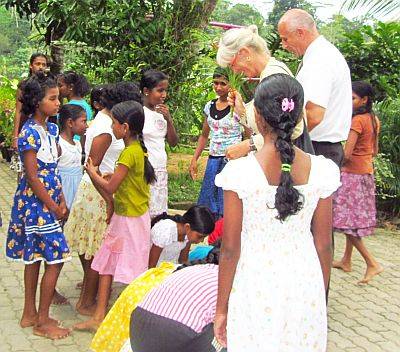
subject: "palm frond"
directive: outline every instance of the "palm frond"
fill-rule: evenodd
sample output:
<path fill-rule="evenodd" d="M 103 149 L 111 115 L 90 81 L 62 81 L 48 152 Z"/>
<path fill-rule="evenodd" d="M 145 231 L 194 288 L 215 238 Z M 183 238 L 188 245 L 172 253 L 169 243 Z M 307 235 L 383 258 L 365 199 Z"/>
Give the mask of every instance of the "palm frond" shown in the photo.
<path fill-rule="evenodd" d="M 342 6 L 342 9 L 347 10 L 354 10 L 365 9 L 368 15 L 374 16 L 379 15 L 388 16 L 396 20 L 400 18 L 400 0 L 345 0 Z"/>

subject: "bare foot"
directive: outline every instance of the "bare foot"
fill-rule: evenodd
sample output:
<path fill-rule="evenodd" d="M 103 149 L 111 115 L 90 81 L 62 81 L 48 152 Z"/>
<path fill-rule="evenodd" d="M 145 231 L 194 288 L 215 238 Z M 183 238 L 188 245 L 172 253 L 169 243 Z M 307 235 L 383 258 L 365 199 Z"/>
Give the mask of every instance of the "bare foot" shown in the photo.
<path fill-rule="evenodd" d="M 76 289 L 81 290 L 83 287 L 83 281 L 76 284 Z"/>
<path fill-rule="evenodd" d="M 341 260 L 342 261 L 333 261 L 332 263 L 332 267 L 335 268 L 343 270 L 345 272 L 351 272 L 352 270 L 351 264 L 347 263 L 345 263 Z"/>
<path fill-rule="evenodd" d="M 20 321 L 20 326 L 23 328 L 25 328 L 33 326 L 36 324 L 37 324 L 37 315 L 31 317 L 25 316 L 23 316 Z M 52 318 L 48 317 L 46 321 L 46 325 L 47 324 L 55 326 L 59 326 L 60 325 L 60 321 L 57 320 Z"/>
<path fill-rule="evenodd" d="M 79 323 L 76 324 L 72 327 L 76 330 L 83 331 L 96 332 L 102 322 L 94 319 L 92 319 Z"/>
<path fill-rule="evenodd" d="M 30 327 L 35 325 L 37 321 L 37 315 L 33 315 L 35 316 L 22 316 L 21 320 L 20 321 L 20 325 L 23 329 L 24 328 Z"/>
<path fill-rule="evenodd" d="M 367 269 L 364 278 L 357 283 L 359 284 L 368 284 L 371 279 L 375 276 L 383 272 L 384 271 L 383 267 L 378 264 L 377 266 L 371 266 L 367 267 Z"/>
<path fill-rule="evenodd" d="M 70 334 L 71 330 L 69 329 L 63 328 L 49 324 L 46 323 L 46 324 L 39 325 L 41 326 L 35 325 L 33 328 L 33 334 L 39 336 L 47 338 L 54 340 L 58 339 L 62 339 L 66 337 Z"/>
<path fill-rule="evenodd" d="M 96 308 L 96 303 L 93 304 L 89 306 L 84 306 L 80 305 L 79 307 L 77 304 L 76 308 L 77 312 L 82 315 L 87 316 L 93 316 L 95 312 Z"/>
<path fill-rule="evenodd" d="M 68 305 L 70 303 L 68 299 L 62 295 L 56 290 L 55 289 L 54 295 L 52 300 L 52 304 L 57 305 Z"/>

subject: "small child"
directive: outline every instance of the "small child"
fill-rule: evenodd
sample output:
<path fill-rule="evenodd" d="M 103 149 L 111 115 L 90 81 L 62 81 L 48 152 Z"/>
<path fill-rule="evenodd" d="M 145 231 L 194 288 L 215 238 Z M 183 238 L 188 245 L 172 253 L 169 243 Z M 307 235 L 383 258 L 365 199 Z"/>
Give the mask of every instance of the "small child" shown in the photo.
<path fill-rule="evenodd" d="M 59 111 L 59 121 L 61 130 L 59 142 L 61 150 L 61 155 L 58 162 L 58 167 L 62 181 L 63 191 L 66 202 L 67 208 L 71 209 L 72 204 L 80 182 L 82 177 L 82 149 L 81 144 L 73 139 L 74 135 L 84 136 L 87 128 L 87 120 L 85 111 L 81 106 L 69 104 L 65 104 Z"/>
<path fill-rule="evenodd" d="M 237 119 L 231 117 L 230 106 L 228 103 L 229 84 L 225 70 L 219 67 L 214 71 L 213 78 L 213 88 L 218 98 L 210 101 L 205 105 L 204 112 L 205 120 L 204 118 L 202 133 L 198 140 L 197 147 L 194 154 L 189 169 L 190 175 L 194 180 L 197 176 L 197 161 L 207 144 L 207 141 L 210 134 L 210 143 L 209 156 L 201 189 L 197 204 L 209 207 L 217 219 L 223 216 L 223 190 L 215 185 L 215 176 L 220 173 L 226 164 L 225 154 L 228 147 L 241 142 L 242 138 L 241 127 Z"/>
<path fill-rule="evenodd" d="M 106 232 L 103 242 L 92 263 L 92 269 L 99 273 L 99 285 L 97 305 L 92 319 L 74 326 L 79 330 L 96 330 L 103 320 L 105 316 L 113 280 L 128 284 L 135 278 L 147 270 L 148 259 L 150 248 L 150 229 L 151 225 L 149 211 L 149 184 L 155 181 L 155 174 L 147 156 L 147 150 L 143 141 L 144 110 L 141 104 L 134 101 L 127 101 L 115 105 L 111 111 L 113 122 L 113 132 L 116 138 L 124 140 L 125 148 L 119 156 L 114 174 L 108 182 L 98 172 L 89 157 L 86 169 L 95 186 L 102 189 L 105 193 L 114 194 L 114 207 L 115 211 Z"/>
<path fill-rule="evenodd" d="M 206 207 L 200 206 L 193 206 L 182 216 L 180 215 L 170 216 L 165 213 L 155 217 L 152 221 L 151 237 L 152 245 L 149 258 L 149 269 L 158 266 L 161 262 L 166 261 L 176 263 L 182 263 L 187 262 L 191 244 L 200 242 L 214 230 L 215 222 L 214 217 L 210 210 Z"/>
<path fill-rule="evenodd" d="M 24 328 L 33 326 L 33 334 L 53 339 L 60 339 L 69 335 L 70 330 L 60 327 L 58 321 L 49 317 L 49 309 L 55 290 L 56 283 L 63 263 L 71 259 L 70 252 L 61 227 L 60 222 L 65 220 L 67 216 L 67 209 L 63 195 L 60 177 L 57 168 L 57 160 L 58 156 L 57 143 L 59 138 L 57 125 L 47 122 L 47 118 L 57 113 L 60 105 L 59 98 L 59 92 L 56 82 L 51 78 L 39 72 L 25 82 L 21 93 L 22 111 L 25 115 L 30 117 L 24 125 L 18 139 L 18 148 L 24 167 L 24 171 L 17 189 L 14 199 L 7 239 L 6 257 L 11 260 L 25 262 L 25 297 L 24 308 L 20 324 Z M 45 271 L 41 281 L 39 305 L 37 310 L 35 300 L 41 261 L 45 262 Z"/>
<path fill-rule="evenodd" d="M 145 124 L 143 130 L 144 141 L 148 147 L 149 156 L 149 160 L 154 168 L 157 180 L 150 188 L 150 215 L 152 218 L 167 211 L 168 207 L 168 175 L 166 166 L 167 164 L 167 155 L 165 149 L 165 139 L 172 148 L 178 144 L 178 138 L 168 106 L 164 104 L 167 97 L 168 83 L 168 76 L 159 71 L 153 70 L 149 70 L 143 73 L 140 83 L 140 88 L 144 96 Z"/>

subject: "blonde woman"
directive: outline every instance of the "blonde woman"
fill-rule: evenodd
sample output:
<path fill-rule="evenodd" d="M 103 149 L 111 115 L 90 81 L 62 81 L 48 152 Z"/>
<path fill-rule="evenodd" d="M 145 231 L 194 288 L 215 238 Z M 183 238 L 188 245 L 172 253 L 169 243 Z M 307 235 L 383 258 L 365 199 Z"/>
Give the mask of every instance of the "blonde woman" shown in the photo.
<path fill-rule="evenodd" d="M 235 72 L 242 73 L 249 78 L 259 78 L 260 81 L 266 77 L 278 73 L 282 73 L 293 77 L 289 68 L 283 63 L 271 56 L 265 41 L 258 33 L 257 26 L 253 25 L 248 27 L 231 29 L 224 33 L 219 42 L 219 46 L 217 56 L 217 63 L 222 67 L 229 67 Z M 245 105 L 240 94 L 236 93 L 235 100 L 230 102 L 234 107 L 235 111 L 240 117 L 242 124 L 252 129 L 253 133 L 251 138 L 228 148 L 226 154 L 227 159 L 235 159 L 246 155 L 251 151 L 255 151 L 261 149 L 263 142 L 263 138 L 259 132 L 255 122 L 253 100 Z M 301 115 L 292 137 L 295 141 L 295 145 L 307 152 L 313 154 L 313 149 Z"/>

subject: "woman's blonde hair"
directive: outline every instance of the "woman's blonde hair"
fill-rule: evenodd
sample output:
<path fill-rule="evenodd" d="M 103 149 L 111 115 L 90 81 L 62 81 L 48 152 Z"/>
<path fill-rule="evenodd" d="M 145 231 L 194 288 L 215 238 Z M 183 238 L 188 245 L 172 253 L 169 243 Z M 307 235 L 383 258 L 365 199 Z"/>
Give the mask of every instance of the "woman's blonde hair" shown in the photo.
<path fill-rule="evenodd" d="M 242 28 L 237 28 L 231 29 L 224 33 L 220 40 L 217 55 L 217 62 L 219 66 L 223 67 L 227 67 L 230 63 L 234 55 L 236 55 L 241 48 L 245 47 L 249 47 L 253 48 L 256 52 L 261 53 L 265 53 L 268 55 L 270 55 L 267 44 L 263 38 L 258 35 L 258 29 L 256 25 L 252 25 Z"/>

